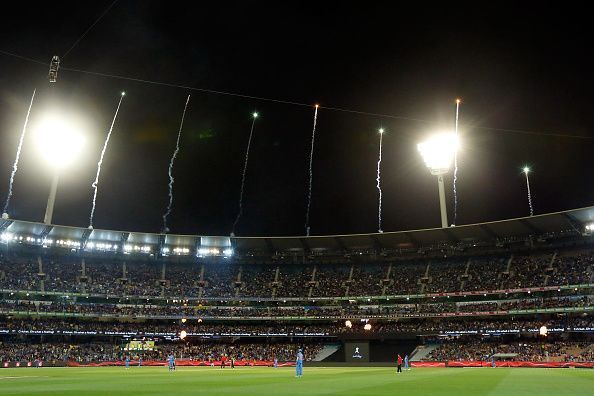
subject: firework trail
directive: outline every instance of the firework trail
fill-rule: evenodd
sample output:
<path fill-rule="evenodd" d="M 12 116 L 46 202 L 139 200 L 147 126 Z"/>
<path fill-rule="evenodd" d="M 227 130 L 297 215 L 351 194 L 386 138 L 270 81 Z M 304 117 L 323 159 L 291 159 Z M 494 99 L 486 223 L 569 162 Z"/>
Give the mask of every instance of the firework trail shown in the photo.
<path fill-rule="evenodd" d="M 243 211 L 243 199 L 245 182 L 248 163 L 249 157 L 250 148 L 254 130 L 255 123 L 259 113 L 253 112 L 253 119 L 248 140 L 246 151 L 241 184 L 240 193 L 238 207 L 239 205 L 239 211 L 235 220 L 232 227 L 232 234 L 235 235 L 235 229 L 239 221 Z"/>
<path fill-rule="evenodd" d="M 174 185 L 173 168 L 174 162 L 179 152 L 181 135 L 186 112 L 190 98 L 190 95 L 188 95 L 184 108 L 182 115 L 179 129 L 176 142 L 176 146 L 171 158 L 169 165 L 168 171 L 169 181 L 168 188 L 169 186 L 169 198 L 168 205 L 166 211 L 162 216 L 163 220 L 163 233 L 167 233 L 169 230 L 167 226 L 167 218 L 172 211 L 173 197 L 173 183 Z"/>
<path fill-rule="evenodd" d="M 379 197 L 378 208 L 378 232 L 383 233 L 382 226 L 382 201 L 381 178 L 381 172 L 382 150 L 382 144 L 384 129 L 380 127 L 379 134 L 380 132 L 379 149 L 378 159 L 377 166 L 377 176 L 376 180 L 377 184 L 376 186 L 378 190 Z"/>
<path fill-rule="evenodd" d="M 16 156 L 10 178 L 8 195 L 4 207 L 3 212 L 3 217 L 6 217 L 8 208 L 13 192 L 13 185 L 15 176 L 18 169 L 18 165 L 21 153 L 22 147 L 26 133 L 29 117 L 33 102 L 35 97 L 36 89 L 34 89 L 29 106 L 20 138 L 18 145 Z"/>
<path fill-rule="evenodd" d="M 453 183 L 454 205 L 454 219 L 453 223 L 455 226 L 457 219 L 457 207 L 458 205 L 457 186 L 458 160 L 457 159 L 457 149 L 454 155 L 454 174 Z M 459 113 L 460 99 L 456 99 L 456 104 L 455 129 L 456 140 L 458 138 L 458 127 Z"/>
<path fill-rule="evenodd" d="M 89 219 L 89 228 L 93 229 L 93 222 L 94 214 L 96 206 L 96 199 L 97 195 L 99 178 L 101 170 L 101 167 L 107 146 L 110 139 L 113 128 L 122 102 L 125 95 L 123 91 L 122 93 L 116 109 L 112 122 L 101 153 L 98 163 L 96 177 L 92 185 L 94 192 L 92 203 L 92 208 Z"/>
<path fill-rule="evenodd" d="M 529 180 L 529 175 L 528 177 L 529 170 L 528 168 L 524 168 L 524 171 L 526 179 L 527 191 L 527 195 L 529 206 L 530 212 L 530 216 L 534 216 L 533 207 L 531 193 L 530 185 Z"/>
<path fill-rule="evenodd" d="M 313 171 L 313 160 L 315 137 L 316 127 L 317 121 L 317 117 L 319 105 L 315 105 L 315 110 L 314 115 L 312 135 L 311 144 L 310 158 L 309 165 L 309 180 L 308 201 L 306 213 L 306 222 L 305 220 L 306 235 L 309 236 L 310 234 L 310 228 L 309 223 L 310 211 L 312 195 Z"/>

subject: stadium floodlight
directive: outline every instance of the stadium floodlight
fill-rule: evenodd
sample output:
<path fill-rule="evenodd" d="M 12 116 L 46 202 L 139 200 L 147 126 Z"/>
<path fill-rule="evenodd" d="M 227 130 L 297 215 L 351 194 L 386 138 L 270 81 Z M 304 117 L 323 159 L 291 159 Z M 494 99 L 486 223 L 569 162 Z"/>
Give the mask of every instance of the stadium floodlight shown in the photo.
<path fill-rule="evenodd" d="M 179 334 L 179 338 L 183 340 L 184 339 L 186 338 L 187 334 L 188 333 L 184 330 L 182 330 Z"/>
<path fill-rule="evenodd" d="M 345 326 L 348 328 L 352 328 L 352 322 L 350 320 L 346 320 L 345 322 Z"/>
<path fill-rule="evenodd" d="M 417 147 L 426 165 L 429 169 L 432 175 L 437 176 L 439 193 L 441 217 L 442 228 L 448 228 L 447 211 L 445 197 L 444 176 L 449 171 L 459 146 L 458 137 L 453 133 L 441 133 L 433 136 L 421 143 L 419 143 Z"/>
<path fill-rule="evenodd" d="M 364 330 L 366 331 L 370 331 L 372 327 L 370 323 L 366 323 L 364 326 Z"/>
<path fill-rule="evenodd" d="M 44 219 L 44 224 L 51 224 L 59 179 L 60 172 L 76 158 L 84 145 L 84 139 L 79 132 L 80 128 L 75 122 L 70 122 L 64 118 L 58 117 L 54 115 L 47 115 L 41 119 L 36 129 L 36 139 L 38 150 L 41 156 L 53 170 L 53 176 Z"/>

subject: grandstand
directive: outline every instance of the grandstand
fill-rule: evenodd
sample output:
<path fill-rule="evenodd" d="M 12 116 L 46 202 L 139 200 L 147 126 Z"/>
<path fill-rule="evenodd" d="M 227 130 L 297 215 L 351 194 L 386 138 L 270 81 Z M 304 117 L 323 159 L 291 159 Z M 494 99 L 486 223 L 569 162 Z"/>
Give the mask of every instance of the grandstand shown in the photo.
<path fill-rule="evenodd" d="M 501 365 L 545 363 L 549 366 L 593 365 L 594 247 L 589 230 L 594 214 L 594 206 L 570 211 L 474 225 L 403 232 L 315 237 L 271 237 L 253 238 L 168 235 L 67 227 L 0 219 L 0 364 L 4 367 L 35 365 L 118 365 L 128 356 L 156 365 L 171 353 L 179 357 L 179 365 L 218 365 L 222 356 L 234 357 L 240 365 L 270 365 L 274 357 L 290 365 L 298 348 L 303 348 L 309 365 L 391 365 L 396 354 L 409 354 L 415 364 L 472 365 L 494 359 Z M 361 358 L 353 359 L 353 347 L 363 351 Z"/>

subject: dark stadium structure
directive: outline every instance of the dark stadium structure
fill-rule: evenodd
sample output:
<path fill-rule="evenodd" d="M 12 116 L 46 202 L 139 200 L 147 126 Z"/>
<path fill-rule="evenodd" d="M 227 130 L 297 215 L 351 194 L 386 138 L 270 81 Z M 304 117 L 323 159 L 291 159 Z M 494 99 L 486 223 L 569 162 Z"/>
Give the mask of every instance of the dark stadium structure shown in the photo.
<path fill-rule="evenodd" d="M 594 284 L 594 207 L 516 219 L 447 228 L 368 234 L 300 237 L 222 237 L 158 234 L 79 228 L 0 219 L 0 364 L 4 367 L 39 364 L 48 365 L 122 364 L 126 356 L 156 365 L 172 353 L 185 365 L 219 364 L 222 356 L 234 357 L 241 364 L 270 364 L 275 357 L 281 362 L 293 362 L 297 348 L 304 348 L 307 364 L 332 365 L 386 364 L 393 361 L 397 353 L 409 355 L 414 364 L 455 364 L 496 360 L 501 364 L 591 365 L 594 360 L 593 338 Z"/>

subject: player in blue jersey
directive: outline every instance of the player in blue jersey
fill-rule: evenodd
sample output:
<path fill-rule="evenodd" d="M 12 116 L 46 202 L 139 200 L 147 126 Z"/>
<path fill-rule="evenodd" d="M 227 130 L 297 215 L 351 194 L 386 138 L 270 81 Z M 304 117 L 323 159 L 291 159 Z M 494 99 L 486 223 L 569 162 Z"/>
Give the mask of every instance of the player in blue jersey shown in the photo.
<path fill-rule="evenodd" d="M 404 369 L 406 370 L 410 370 L 409 363 L 409 361 L 408 354 L 405 354 L 404 363 Z"/>
<path fill-rule="evenodd" d="M 126 356 L 125 361 L 125 368 L 128 369 L 129 369 L 130 363 L 130 357 L 128 356 Z"/>
<path fill-rule="evenodd" d="M 142 357 L 139 357 L 138 363 L 138 367 L 141 367 L 142 365 Z"/>
<path fill-rule="evenodd" d="M 300 378 L 301 376 L 302 378 L 303 368 L 303 354 L 301 349 L 298 349 L 296 361 L 296 377 Z"/>
<path fill-rule="evenodd" d="M 273 365 L 275 369 L 278 368 L 278 359 L 275 355 L 273 362 Z"/>
<path fill-rule="evenodd" d="M 175 359 L 173 355 L 169 355 L 168 360 L 168 365 L 169 371 L 175 371 Z"/>

